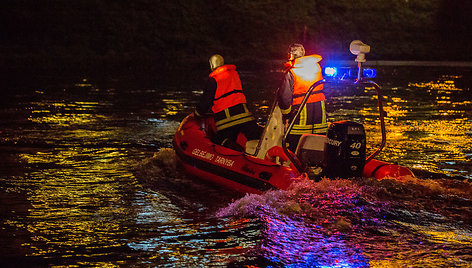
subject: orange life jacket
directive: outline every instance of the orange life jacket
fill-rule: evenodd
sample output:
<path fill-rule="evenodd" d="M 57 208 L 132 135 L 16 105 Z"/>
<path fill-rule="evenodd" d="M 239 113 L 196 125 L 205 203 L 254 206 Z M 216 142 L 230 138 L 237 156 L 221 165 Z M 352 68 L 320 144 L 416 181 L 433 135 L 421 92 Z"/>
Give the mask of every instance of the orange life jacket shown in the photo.
<path fill-rule="evenodd" d="M 301 57 L 289 62 L 286 64 L 290 71 L 293 75 L 294 79 L 294 85 L 292 105 L 296 105 L 301 103 L 306 93 L 309 89 L 311 85 L 318 81 L 323 79 L 320 66 L 318 63 L 322 58 L 317 54 Z M 318 85 L 315 89 L 310 96 L 307 103 L 311 103 L 320 101 L 325 100 L 325 96 L 322 92 L 315 93 L 323 89 L 323 85 Z"/>
<path fill-rule="evenodd" d="M 236 65 L 224 65 L 219 67 L 209 74 L 209 76 L 215 79 L 217 83 L 217 87 L 214 98 L 212 109 L 213 113 L 217 113 L 225 109 L 238 104 L 246 103 L 246 99 L 243 93 L 240 79 L 238 74 L 236 71 Z"/>

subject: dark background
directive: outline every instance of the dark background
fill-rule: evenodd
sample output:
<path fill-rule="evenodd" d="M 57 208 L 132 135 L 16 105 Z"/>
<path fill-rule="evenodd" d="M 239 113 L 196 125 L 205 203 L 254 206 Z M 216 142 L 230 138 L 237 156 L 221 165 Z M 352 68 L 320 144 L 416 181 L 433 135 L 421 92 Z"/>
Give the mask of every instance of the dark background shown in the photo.
<path fill-rule="evenodd" d="M 302 42 L 309 53 L 318 53 L 325 59 L 353 59 L 348 50 L 349 44 L 353 39 L 360 39 L 371 46 L 370 60 L 472 61 L 472 1 L 454 0 L 339 0 L 335 1 L 325 0 L 268 0 L 262 1 L 240 0 L 225 1 L 221 0 L 125 0 L 110 1 L 106 0 L 8 0 L 3 2 L 0 15 L 1 39 L 0 48 L 1 70 L 4 77 L 10 78 L 16 75 L 77 73 L 101 76 L 126 75 L 137 77 L 166 77 L 167 73 L 178 71 L 188 73 L 208 71 L 207 59 L 214 53 L 221 53 L 229 63 L 237 63 L 240 69 L 256 69 L 266 67 L 285 58 L 288 45 L 294 42 Z"/>

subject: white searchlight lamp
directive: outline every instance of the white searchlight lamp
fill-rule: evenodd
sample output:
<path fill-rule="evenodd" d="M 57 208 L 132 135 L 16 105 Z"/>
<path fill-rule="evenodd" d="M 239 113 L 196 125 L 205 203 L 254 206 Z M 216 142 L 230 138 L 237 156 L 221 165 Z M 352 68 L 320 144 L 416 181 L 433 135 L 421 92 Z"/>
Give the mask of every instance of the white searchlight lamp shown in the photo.
<path fill-rule="evenodd" d="M 363 71 L 362 70 L 362 62 L 366 62 L 365 55 L 366 54 L 370 52 L 370 46 L 363 43 L 363 42 L 359 40 L 355 40 L 350 43 L 350 52 L 358 57 L 356 57 L 355 61 L 358 62 L 358 75 L 357 82 L 360 82 L 362 75 Z"/>

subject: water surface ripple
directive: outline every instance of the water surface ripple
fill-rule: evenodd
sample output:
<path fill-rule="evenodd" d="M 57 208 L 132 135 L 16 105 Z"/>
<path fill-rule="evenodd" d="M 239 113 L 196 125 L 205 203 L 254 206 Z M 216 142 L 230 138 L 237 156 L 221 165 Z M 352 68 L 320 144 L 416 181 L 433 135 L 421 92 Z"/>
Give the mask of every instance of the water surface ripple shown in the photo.
<path fill-rule="evenodd" d="M 172 148 L 172 137 L 180 122 L 193 108 L 201 93 L 200 84 L 177 89 L 174 85 L 158 85 L 154 88 L 101 85 L 85 80 L 43 87 L 33 85 L 22 91 L 7 90 L 0 109 L 0 175 L 1 263 L 5 266 L 60 266 L 245 267 L 471 267 L 472 259 L 472 138 L 472 120 L 471 85 L 467 78 L 471 71 L 458 69 L 396 68 L 379 69 L 379 84 L 383 86 L 388 144 L 379 158 L 413 168 L 419 177 L 401 181 L 372 179 L 307 182 L 296 184 L 288 191 L 270 191 L 260 195 L 244 195 L 197 180 L 181 173 Z M 371 89 L 363 89 L 327 88 L 329 121 L 348 119 L 365 124 L 370 151 L 380 144 L 375 95 Z M 279 72 L 260 76 L 242 73 L 242 79 L 252 110 L 263 122 L 273 97 L 274 81 L 278 81 Z"/>

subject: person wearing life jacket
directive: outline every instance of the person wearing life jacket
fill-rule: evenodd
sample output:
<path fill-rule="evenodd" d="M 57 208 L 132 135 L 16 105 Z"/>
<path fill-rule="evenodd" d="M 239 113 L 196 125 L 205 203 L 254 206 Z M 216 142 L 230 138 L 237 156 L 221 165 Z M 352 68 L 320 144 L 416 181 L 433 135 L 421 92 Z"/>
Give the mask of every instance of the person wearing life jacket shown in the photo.
<path fill-rule="evenodd" d="M 214 141 L 219 144 L 239 150 L 244 150 L 246 141 L 259 138 L 260 134 L 259 128 L 253 115 L 248 109 L 246 102 L 246 98 L 243 92 L 241 82 L 235 65 L 229 64 L 224 65 L 224 58 L 220 55 L 216 54 L 211 56 L 209 60 L 211 71 L 208 78 L 206 86 L 199 102 L 196 107 L 195 115 L 199 116 L 210 113 L 213 113 L 216 129 L 216 136 Z"/>
<path fill-rule="evenodd" d="M 293 118 L 300 107 L 302 100 L 312 84 L 323 79 L 321 72 L 321 68 L 318 62 L 323 58 L 316 54 L 305 56 L 305 48 L 300 44 L 292 44 L 289 48 L 289 61 L 285 64 L 286 70 L 281 86 L 277 93 L 277 98 L 278 104 L 282 112 L 284 123 L 287 125 Z M 288 144 L 287 148 L 293 152 L 296 150 L 300 136 L 306 133 L 319 134 L 326 134 L 327 128 L 327 124 L 325 106 L 325 96 L 321 91 L 324 85 L 319 85 L 311 94 L 302 110 L 286 140 Z"/>

